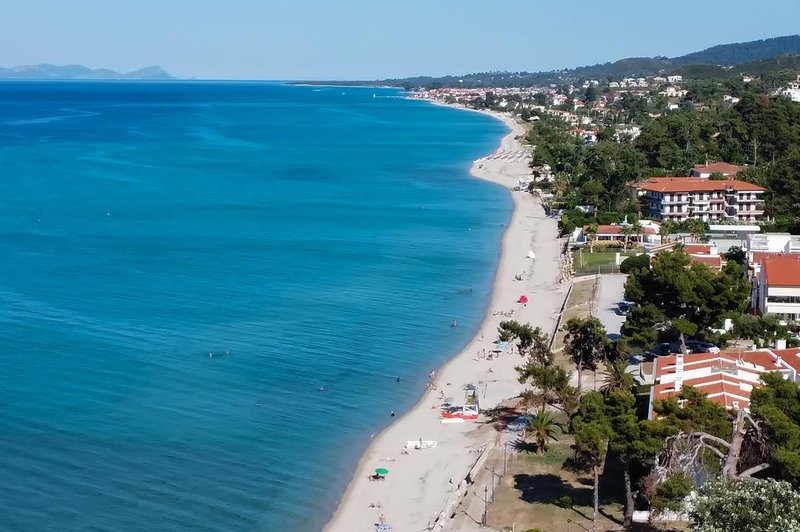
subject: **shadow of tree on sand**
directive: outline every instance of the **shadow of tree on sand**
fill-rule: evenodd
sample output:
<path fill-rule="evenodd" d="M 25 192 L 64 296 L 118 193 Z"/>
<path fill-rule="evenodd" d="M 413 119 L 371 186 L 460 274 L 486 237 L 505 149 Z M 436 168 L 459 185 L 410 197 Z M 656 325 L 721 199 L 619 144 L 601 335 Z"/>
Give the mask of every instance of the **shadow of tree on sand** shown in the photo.
<path fill-rule="evenodd" d="M 534 475 L 526 474 L 515 474 L 514 479 L 514 487 L 521 492 L 520 499 L 529 503 L 553 504 L 561 497 L 566 495 L 572 498 L 576 506 L 592 506 L 592 487 L 577 487 L 565 482 L 559 475 L 549 474 Z M 574 511 L 586 519 L 591 518 L 574 507 Z"/>
<path fill-rule="evenodd" d="M 503 430 L 511 423 L 519 418 L 523 414 L 517 408 L 509 406 L 502 406 L 484 410 L 481 413 L 488 419 L 478 422 L 482 424 L 495 424 L 499 430 Z"/>

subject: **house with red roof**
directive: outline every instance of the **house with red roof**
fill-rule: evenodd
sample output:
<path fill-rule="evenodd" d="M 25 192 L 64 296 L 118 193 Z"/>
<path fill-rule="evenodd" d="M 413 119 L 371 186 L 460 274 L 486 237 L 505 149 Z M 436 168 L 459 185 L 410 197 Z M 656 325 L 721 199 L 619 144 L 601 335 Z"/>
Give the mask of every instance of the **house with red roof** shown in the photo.
<path fill-rule="evenodd" d="M 719 254 L 716 244 L 710 243 L 705 244 L 687 244 L 683 246 L 684 251 L 688 254 L 691 262 L 703 264 L 714 270 L 718 271 L 722 269 L 726 262 L 725 258 Z M 651 261 L 658 253 L 665 252 L 671 252 L 680 244 L 676 242 L 672 242 L 653 247 L 648 251 Z"/>
<path fill-rule="evenodd" d="M 658 357 L 653 361 L 653 377 L 654 383 L 650 395 L 649 418 L 654 419 L 654 402 L 680 393 L 683 388 L 690 386 L 706 394 L 710 400 L 727 408 L 749 410 L 750 396 L 753 389 L 762 386 L 761 376 L 766 373 L 778 371 L 787 379 L 800 383 L 800 348 L 786 349 L 782 342 L 777 348 L 771 348 L 747 351 L 726 350 L 716 354 L 710 353 L 700 353 L 676 354 Z"/>
<path fill-rule="evenodd" d="M 659 229 L 659 223 L 648 220 L 642 220 L 640 223 L 642 227 L 640 234 L 632 234 L 627 236 L 628 242 L 630 244 L 654 245 L 660 242 Z M 624 242 L 626 238 L 624 231 L 626 224 L 601 224 L 597 226 L 597 231 L 594 237 L 595 244 L 614 241 Z M 588 233 L 590 225 L 582 227 L 575 238 L 576 242 L 580 244 L 589 244 L 591 237 Z"/>
<path fill-rule="evenodd" d="M 774 314 L 778 315 L 787 322 L 800 321 L 800 254 L 794 254 L 768 255 L 763 257 L 755 291 L 756 311 L 761 314 Z"/>
<path fill-rule="evenodd" d="M 738 173 L 747 167 L 734 165 L 724 162 L 718 162 L 714 163 L 699 164 L 694 165 L 690 175 L 692 177 L 707 178 L 715 173 L 719 173 L 727 177 L 735 177 Z"/>
<path fill-rule="evenodd" d="M 747 256 L 748 268 L 751 272 L 752 278 L 757 280 L 760 274 L 761 262 L 768 257 L 789 254 L 800 254 L 800 235 L 792 235 L 788 233 L 758 233 L 748 235 L 744 248 Z"/>
<path fill-rule="evenodd" d="M 636 183 L 633 187 L 649 215 L 657 219 L 681 222 L 693 218 L 711 222 L 718 221 L 728 221 L 746 222 L 759 220 L 764 214 L 764 188 L 751 183 L 730 178 L 725 180 L 714 180 L 698 177 L 654 177 Z"/>

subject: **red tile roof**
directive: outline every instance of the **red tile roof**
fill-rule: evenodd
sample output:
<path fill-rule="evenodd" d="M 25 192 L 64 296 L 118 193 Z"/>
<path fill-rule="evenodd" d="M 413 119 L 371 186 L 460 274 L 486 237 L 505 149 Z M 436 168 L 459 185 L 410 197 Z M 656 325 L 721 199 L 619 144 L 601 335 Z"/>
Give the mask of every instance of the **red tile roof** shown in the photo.
<path fill-rule="evenodd" d="M 786 255 L 769 256 L 762 259 L 762 268 L 764 271 L 767 285 L 772 286 L 800 287 L 800 254 L 788 254 Z"/>
<path fill-rule="evenodd" d="M 724 263 L 724 258 L 718 255 L 716 256 L 706 255 L 690 255 L 690 262 L 695 263 L 703 264 L 711 268 L 721 269 Z"/>
<path fill-rule="evenodd" d="M 623 226 L 621 225 L 597 225 L 597 235 L 617 235 L 621 233 Z M 654 235 L 658 233 L 658 229 L 651 227 L 642 227 L 642 234 Z M 584 230 L 588 229 L 588 225 L 584 226 Z"/>
<path fill-rule="evenodd" d="M 709 244 L 687 244 L 684 248 L 686 252 L 691 255 L 703 254 L 707 255 L 711 255 L 713 245 Z"/>
<path fill-rule="evenodd" d="M 778 350 L 773 349 L 765 350 L 747 351 L 725 350 L 718 354 L 706 353 L 697 353 L 684 355 L 682 387 L 692 386 L 708 395 L 710 400 L 726 407 L 733 407 L 733 402 L 737 402 L 739 408 L 749 408 L 750 391 L 741 388 L 742 384 L 752 387 L 759 387 L 758 377 L 763 373 L 777 371 L 791 374 L 791 370 L 800 371 L 800 348 Z M 655 362 L 655 372 L 654 399 L 664 399 L 677 393 L 675 385 L 677 355 L 659 356 Z M 708 374 L 697 374 L 699 370 L 708 369 Z M 661 383 L 662 377 L 671 377 L 665 382 Z"/>
<path fill-rule="evenodd" d="M 694 165 L 693 170 L 694 172 L 703 173 L 712 173 L 719 172 L 725 175 L 735 175 L 747 167 L 734 165 L 724 162 L 718 162 L 705 165 L 698 164 Z"/>
<path fill-rule="evenodd" d="M 688 177 L 654 177 L 637 183 L 637 187 L 645 191 L 674 193 L 679 192 L 683 193 L 723 191 L 727 188 L 732 188 L 738 192 L 762 192 L 766 190 L 765 188 L 743 181 L 733 179 L 721 180 L 711 180 L 706 178 Z"/>
<path fill-rule="evenodd" d="M 782 255 L 784 252 L 773 252 L 753 251 L 751 253 L 751 257 L 749 261 L 752 264 L 761 264 L 764 258 L 774 256 Z"/>

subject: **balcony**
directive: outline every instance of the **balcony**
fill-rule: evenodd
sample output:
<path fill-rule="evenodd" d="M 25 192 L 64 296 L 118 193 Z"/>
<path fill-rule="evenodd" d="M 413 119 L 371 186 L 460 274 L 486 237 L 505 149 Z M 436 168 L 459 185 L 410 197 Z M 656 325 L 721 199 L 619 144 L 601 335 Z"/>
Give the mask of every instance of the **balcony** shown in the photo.
<path fill-rule="evenodd" d="M 669 198 L 665 197 L 661 199 L 661 202 L 665 204 L 687 204 L 691 201 L 687 198 L 689 197 L 681 198 Z"/>

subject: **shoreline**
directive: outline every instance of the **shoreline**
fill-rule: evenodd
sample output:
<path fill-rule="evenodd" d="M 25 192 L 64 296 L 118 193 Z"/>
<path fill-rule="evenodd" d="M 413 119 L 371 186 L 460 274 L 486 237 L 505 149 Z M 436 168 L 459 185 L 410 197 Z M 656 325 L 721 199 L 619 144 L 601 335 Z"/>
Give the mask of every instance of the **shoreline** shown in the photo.
<path fill-rule="evenodd" d="M 552 245 L 557 238 L 556 221 L 546 217 L 539 201 L 527 192 L 511 191 L 519 178 L 530 175 L 526 158 L 491 158 L 492 154 L 520 152 L 525 149 L 515 138 L 525 130 L 510 116 L 427 100 L 433 104 L 485 114 L 503 122 L 511 130 L 500 139 L 498 149 L 473 162 L 469 175 L 504 187 L 511 195 L 513 206 L 510 220 L 501 238 L 501 247 L 489 307 L 476 334 L 465 347 L 440 368 L 434 380 L 434 387 L 425 391 L 414 406 L 376 436 L 362 455 L 345 492 L 324 531 L 373 531 L 382 518 L 398 530 L 446 530 L 451 522 L 444 514 L 460 502 L 471 484 L 463 480 L 495 439 L 493 431 L 482 430 L 484 423 L 471 421 L 455 424 L 440 424 L 438 407 L 443 396 L 455 398 L 460 404 L 465 384 L 474 384 L 478 389 L 482 409 L 490 408 L 519 395 L 522 390 L 513 367 L 522 361 L 517 354 L 506 352 L 493 360 L 486 360 L 480 355 L 491 350 L 499 321 L 513 318 L 539 327 L 551 334 L 561 297 L 558 282 L 558 248 Z M 432 440 L 438 442 L 435 448 L 403 451 L 405 443 L 417 440 Z M 384 481 L 369 481 L 367 477 L 379 466 L 390 470 Z M 531 297 L 531 306 L 515 303 L 522 293 Z M 536 252 L 534 261 L 527 257 L 530 250 Z M 510 318 L 497 313 L 515 311 Z"/>

